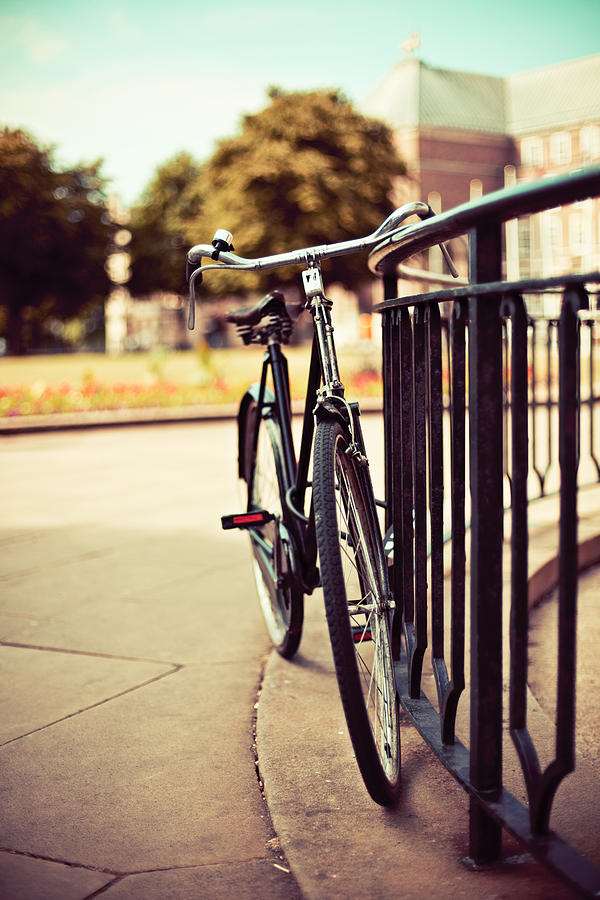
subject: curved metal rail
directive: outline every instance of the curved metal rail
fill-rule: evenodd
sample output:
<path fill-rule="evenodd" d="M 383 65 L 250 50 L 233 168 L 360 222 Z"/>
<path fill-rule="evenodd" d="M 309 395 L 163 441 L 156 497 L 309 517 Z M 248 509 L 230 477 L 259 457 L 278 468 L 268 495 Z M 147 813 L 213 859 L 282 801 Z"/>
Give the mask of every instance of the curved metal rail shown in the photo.
<path fill-rule="evenodd" d="M 512 219 L 600 195 L 600 165 L 590 169 L 492 194 L 401 230 L 382 241 L 370 254 L 369 267 L 384 279 L 384 301 L 376 307 L 383 318 L 387 526 L 393 530 L 396 549 L 391 574 L 397 609 L 403 613 L 395 638 L 404 643 L 396 679 L 402 704 L 427 742 L 471 796 L 469 855 L 478 865 L 501 858 L 501 828 L 511 831 L 542 861 L 588 896 L 599 896 L 600 870 L 550 830 L 550 818 L 556 791 L 575 764 L 576 607 L 578 570 L 577 529 L 578 483 L 586 456 L 593 481 L 600 482 L 599 451 L 593 440 L 600 371 L 593 366 L 599 334 L 591 284 L 600 284 L 600 272 L 510 282 L 503 279 L 503 224 Z M 559 578 L 559 640 L 555 753 L 549 765 L 542 767 L 527 718 L 528 628 L 528 507 L 532 478 L 548 494 L 548 469 L 556 470 L 560 495 Z M 438 290 L 413 296 L 398 296 L 398 275 L 416 277 L 404 260 L 437 244 L 465 235 L 468 241 L 470 283 L 449 289 L 445 277 Z M 528 801 L 523 805 L 503 783 L 503 565 L 510 567 L 509 728 L 524 779 Z M 527 313 L 527 296 L 559 289 L 560 312 L 544 327 Z M 466 683 L 470 689 L 470 749 L 456 737 L 457 712 Z M 437 708 L 422 693 L 423 665 L 429 658 L 437 690 Z M 444 514 L 451 534 L 450 598 L 445 602 Z M 511 545 L 504 549 L 504 509 L 507 492 L 510 501 Z M 547 368 L 546 392 L 531 377 L 543 363 Z M 470 633 L 466 635 L 466 585 L 470 579 Z M 541 327 L 546 328 L 547 352 L 538 344 Z M 466 641 L 470 646 L 470 678 L 465 670 Z M 548 411 L 544 427 L 540 427 L 540 406 Z M 442 328 L 442 310 L 450 323 L 446 332 Z M 465 541 L 470 519 L 470 553 Z M 444 624 L 449 606 L 452 625 Z"/>

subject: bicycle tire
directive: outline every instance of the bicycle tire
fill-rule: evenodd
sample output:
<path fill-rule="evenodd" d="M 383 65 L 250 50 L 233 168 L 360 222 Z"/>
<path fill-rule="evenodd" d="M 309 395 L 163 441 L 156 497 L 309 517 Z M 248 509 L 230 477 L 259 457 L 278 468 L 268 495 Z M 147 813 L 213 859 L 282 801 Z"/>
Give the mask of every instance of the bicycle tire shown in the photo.
<path fill-rule="evenodd" d="M 360 468 L 360 462 L 348 451 L 349 441 L 341 425 L 334 421 L 322 421 L 317 425 L 313 464 L 313 495 L 322 587 L 335 668 L 341 699 L 352 744 L 364 783 L 373 800 L 383 806 L 395 806 L 400 792 L 400 738 L 398 702 L 396 693 L 392 652 L 391 615 L 386 565 L 375 509 L 371 509 Z"/>
<path fill-rule="evenodd" d="M 253 556 L 253 569 L 259 602 L 268 633 L 275 648 L 282 657 L 290 659 L 297 650 L 301 639 L 304 613 L 303 591 L 298 577 L 292 570 L 293 546 L 286 547 L 281 539 L 282 507 L 286 489 L 280 426 L 273 417 L 260 416 L 256 453 L 253 452 L 254 429 L 259 407 L 254 403 L 249 406 L 245 420 L 244 446 L 245 450 L 244 471 L 248 489 L 248 509 L 255 508 L 265 509 L 273 515 L 274 520 L 249 532 Z M 276 554 L 278 553 L 279 585 L 274 571 Z"/>

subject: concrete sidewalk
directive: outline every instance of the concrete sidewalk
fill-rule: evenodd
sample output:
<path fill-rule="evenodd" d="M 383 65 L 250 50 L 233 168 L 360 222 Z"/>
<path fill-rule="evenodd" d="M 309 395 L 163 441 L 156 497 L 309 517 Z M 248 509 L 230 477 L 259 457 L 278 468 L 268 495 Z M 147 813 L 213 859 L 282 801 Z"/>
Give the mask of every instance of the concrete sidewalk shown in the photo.
<path fill-rule="evenodd" d="M 536 862 L 510 836 L 504 835 L 505 860 L 501 865 L 473 873 L 461 861 L 468 852 L 468 798 L 404 717 L 402 731 L 404 791 L 396 811 L 381 810 L 371 802 L 362 784 L 347 733 L 336 682 L 320 596 L 308 600 L 308 612 L 302 644 L 295 662 L 289 663 L 272 654 L 267 665 L 259 707 L 258 732 L 259 759 L 273 824 L 306 899 L 338 898 L 479 898 L 570 898 L 578 895 Z M 553 828 L 600 864 L 599 755 L 600 711 L 598 707 L 600 624 L 598 614 L 600 570 L 596 568 L 580 578 L 578 731 L 577 768 L 560 789 L 552 819 Z M 556 597 L 550 597 L 531 614 L 531 681 L 541 700 L 529 693 L 529 725 L 546 765 L 553 756 L 552 698 L 556 675 Z M 555 500 L 536 512 L 538 521 L 530 549 L 532 564 L 542 572 L 555 554 Z M 523 783 L 513 746 L 508 739 L 504 745 L 507 787 L 524 802 Z M 582 500 L 581 536 L 600 533 L 600 495 Z M 460 738 L 468 743 L 468 693 L 462 700 L 458 728 Z M 434 683 L 425 666 L 424 686 L 432 700 L 435 696 Z M 541 597 L 549 584 L 550 566 L 538 584 Z"/>
<path fill-rule="evenodd" d="M 235 422 L 16 435 L 1 442 L 3 556 L 0 661 L 5 688 L 0 707 L 0 896 L 5 900 L 83 900 L 101 893 L 110 898 L 308 898 L 390 898 L 573 897 L 573 893 L 507 839 L 507 860 L 498 868 L 472 873 L 460 862 L 468 847 L 468 800 L 409 724 L 402 726 L 405 789 L 397 811 L 382 811 L 366 795 L 353 757 L 336 688 L 320 593 L 306 600 L 306 626 L 298 659 L 288 663 L 271 652 L 258 610 L 244 535 L 219 531 L 219 515 L 236 510 L 240 502 L 232 477 L 236 457 Z M 565 802 L 568 825 L 592 852 L 598 835 L 589 816 L 597 815 L 587 780 L 594 773 L 597 802 L 597 728 L 591 725 L 578 767 L 586 777 L 576 783 L 577 803 Z M 538 511 L 538 538 L 531 556 L 540 570 L 552 555 L 554 510 Z M 581 602 L 588 623 L 597 622 L 597 574 L 582 579 Z M 380 420 L 366 416 L 367 440 L 375 470 L 381 469 Z M 599 504 L 586 494 L 584 533 L 600 532 Z M 584 628 L 590 641 L 588 683 L 597 677 L 597 637 Z M 544 684 L 547 659 L 536 662 L 533 674 Z M 552 714 L 539 701 L 541 723 Z"/>

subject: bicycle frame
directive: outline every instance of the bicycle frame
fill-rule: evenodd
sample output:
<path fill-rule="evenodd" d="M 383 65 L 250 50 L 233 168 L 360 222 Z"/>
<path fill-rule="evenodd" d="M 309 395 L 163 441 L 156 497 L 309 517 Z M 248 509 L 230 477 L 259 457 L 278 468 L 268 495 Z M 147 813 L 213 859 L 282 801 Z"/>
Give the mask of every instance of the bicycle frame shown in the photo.
<path fill-rule="evenodd" d="M 312 503 L 308 517 L 304 514 L 304 510 L 314 430 L 314 411 L 317 394 L 321 381 L 321 370 L 315 337 L 312 347 L 299 455 L 297 460 L 293 440 L 288 365 L 279 342 L 275 340 L 269 342 L 262 367 L 257 404 L 260 413 L 256 418 L 253 437 L 252 456 L 256 453 L 261 414 L 264 414 L 268 373 L 270 369 L 273 383 L 275 410 L 281 433 L 285 482 L 287 489 L 282 511 L 284 525 L 293 535 L 296 548 L 300 555 L 300 568 L 306 593 L 312 593 L 319 580 L 316 567 L 317 549 Z M 252 484 L 248 485 L 248 496 L 252 496 Z"/>
<path fill-rule="evenodd" d="M 324 296 L 319 263 L 315 261 L 302 274 L 307 303 L 313 318 L 314 327 L 299 454 L 296 460 L 291 421 L 291 408 L 288 365 L 279 340 L 273 338 L 269 340 L 262 368 L 257 404 L 260 413 L 256 419 L 253 437 L 252 456 L 256 454 L 260 417 L 264 413 L 268 373 L 271 369 L 277 419 L 281 431 L 285 477 L 287 488 L 283 510 L 283 523 L 293 535 L 301 558 L 302 579 L 307 593 L 311 593 L 318 582 L 316 533 L 312 505 L 307 517 L 304 511 L 316 418 L 335 417 L 345 426 L 351 438 L 353 452 L 366 461 L 362 433 L 358 419 L 358 404 L 349 405 L 344 396 L 344 385 L 340 379 L 331 318 L 332 303 Z M 251 483 L 248 494 L 252 495 Z"/>

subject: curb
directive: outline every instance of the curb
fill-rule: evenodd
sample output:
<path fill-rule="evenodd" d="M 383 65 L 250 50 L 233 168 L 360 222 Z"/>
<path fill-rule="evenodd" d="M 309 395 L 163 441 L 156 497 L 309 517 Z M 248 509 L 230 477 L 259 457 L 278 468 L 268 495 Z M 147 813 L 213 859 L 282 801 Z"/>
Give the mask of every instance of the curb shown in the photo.
<path fill-rule="evenodd" d="M 41 432 L 81 429 L 105 428 L 146 425 L 177 424 L 231 420 L 237 418 L 239 405 L 235 403 L 216 406 L 200 405 L 180 407 L 146 408 L 110 410 L 100 410 L 92 412 L 60 413 L 37 415 L 0 419 L 0 435 L 7 436 Z M 366 398 L 360 401 L 361 413 L 382 413 L 382 402 L 375 398 Z M 294 402 L 292 408 L 293 415 L 302 415 L 304 410 L 303 402 Z"/>
<path fill-rule="evenodd" d="M 212 421 L 233 419 L 237 416 L 238 406 L 232 404 L 220 406 L 203 406 L 102 410 L 91 412 L 59 413 L 0 419 L 0 435 L 11 435 L 64 430 L 145 425 L 170 424 L 204 421 Z"/>

